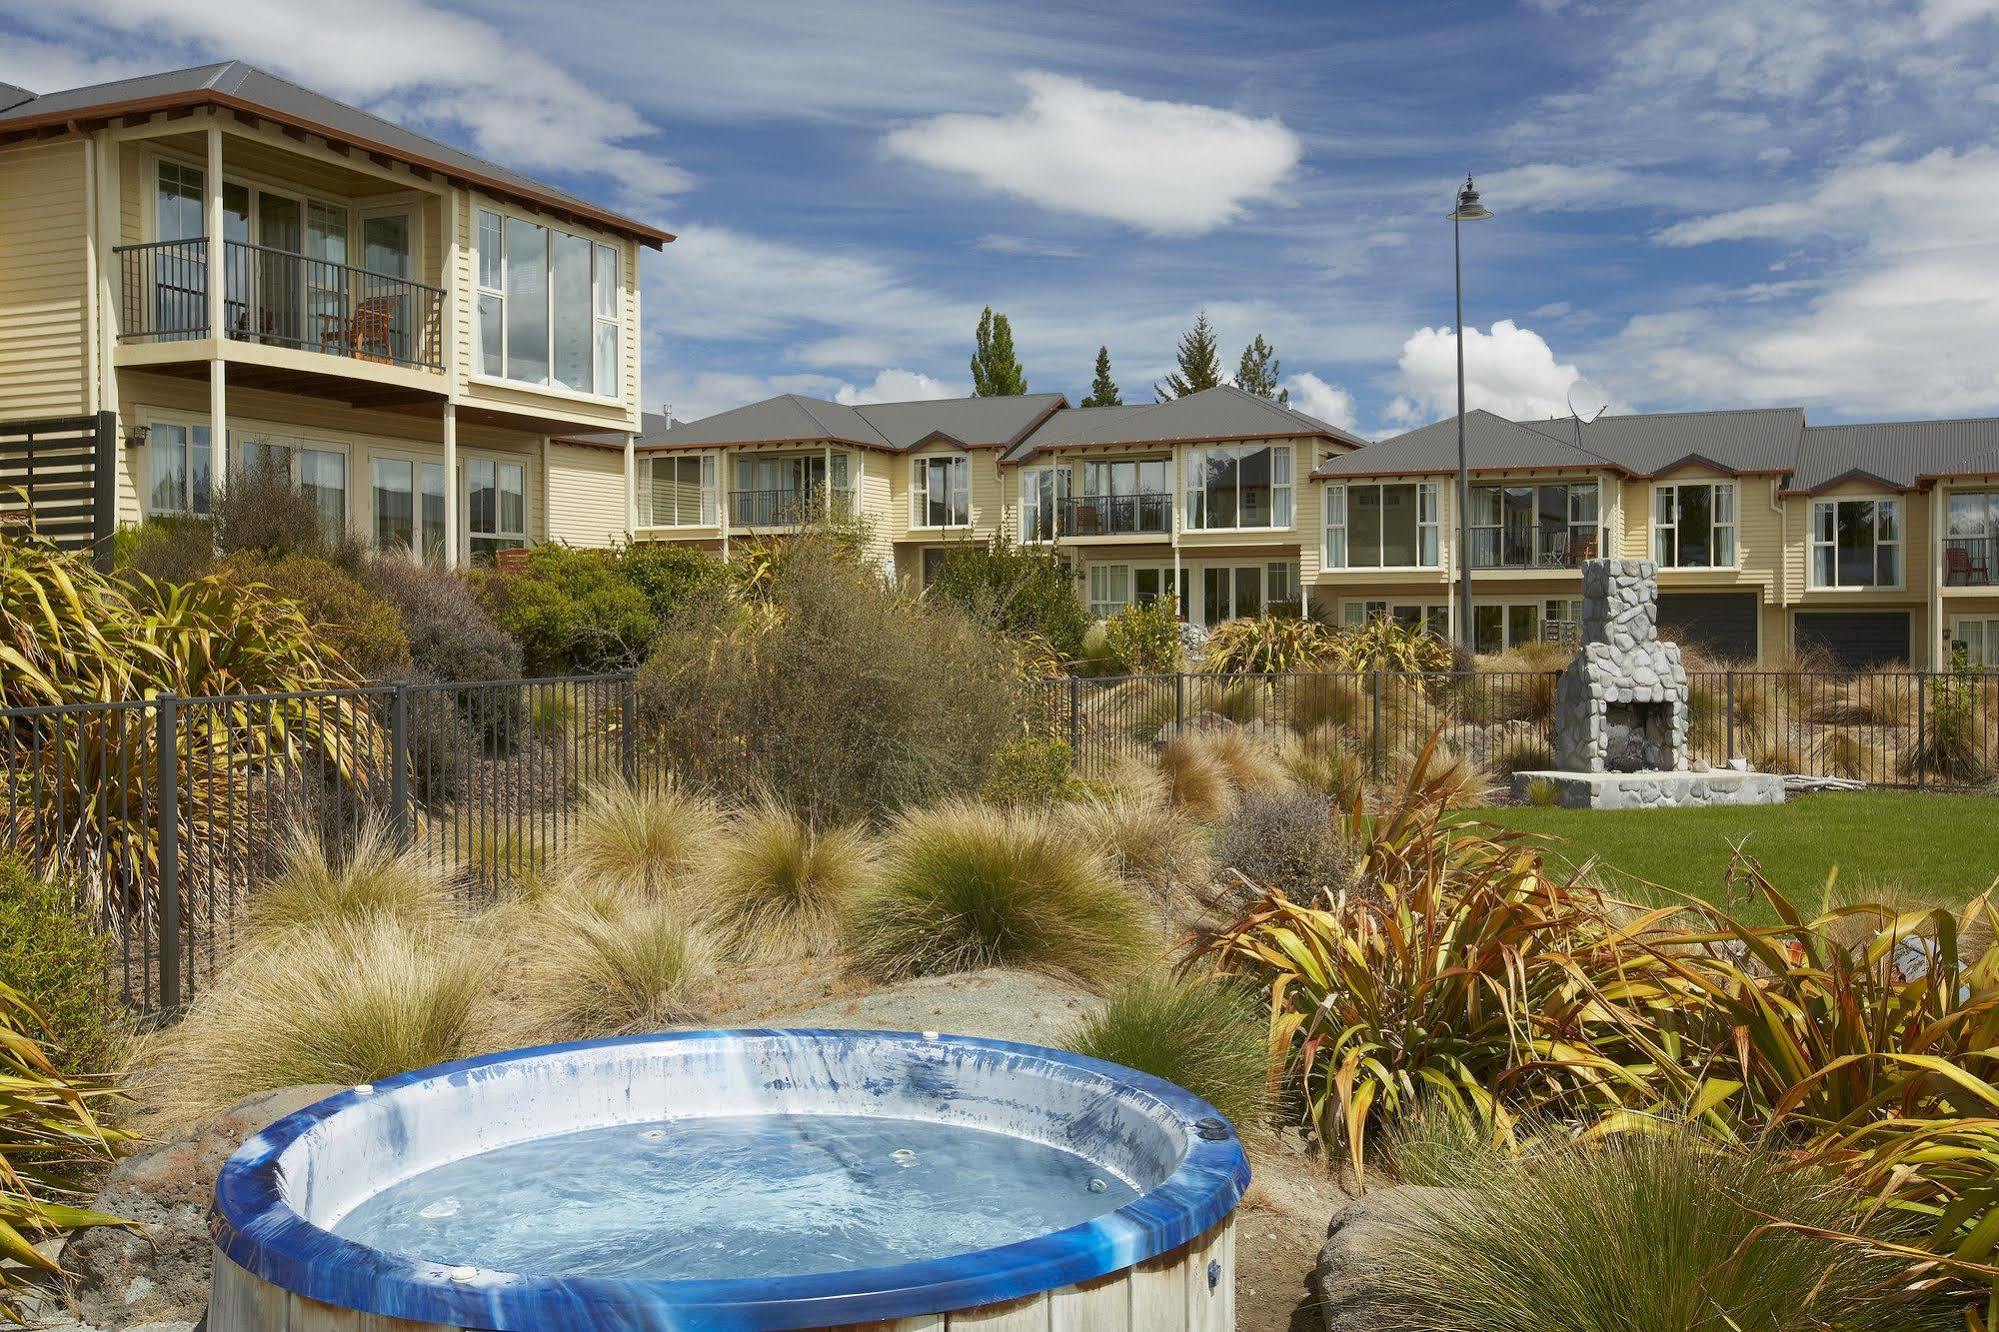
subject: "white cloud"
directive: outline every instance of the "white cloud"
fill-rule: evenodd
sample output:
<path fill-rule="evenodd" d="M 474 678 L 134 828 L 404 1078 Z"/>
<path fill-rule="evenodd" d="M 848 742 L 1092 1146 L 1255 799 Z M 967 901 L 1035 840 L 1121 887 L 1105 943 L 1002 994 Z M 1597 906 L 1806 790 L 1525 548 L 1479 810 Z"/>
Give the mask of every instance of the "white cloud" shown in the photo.
<path fill-rule="evenodd" d="M 1635 176 L 1623 167 L 1606 164 L 1580 166 L 1544 161 L 1506 169 L 1481 178 L 1477 186 L 1495 208 L 1541 211 L 1583 210 L 1634 202 Z"/>
<path fill-rule="evenodd" d="M 885 368 L 877 374 L 872 384 L 858 388 L 850 384 L 842 384 L 834 393 L 834 400 L 845 405 L 942 399 L 963 396 L 962 390 L 920 373 L 897 368 Z"/>
<path fill-rule="evenodd" d="M 1587 414 L 1601 406 L 1630 410 L 1584 377 L 1573 363 L 1559 362 L 1542 336 L 1509 320 L 1499 320 L 1486 333 L 1468 326 L 1465 330 L 1466 408 L 1483 409 L 1513 420 L 1566 415 L 1572 398 L 1576 409 Z M 1457 385 L 1456 343 L 1453 328 L 1419 328 L 1404 342 L 1399 361 L 1401 394 L 1388 406 L 1387 418 L 1401 425 L 1420 425 L 1455 412 Z"/>
<path fill-rule="evenodd" d="M 1047 208 L 1109 219 L 1157 234 L 1201 234 L 1239 218 L 1246 203 L 1269 198 L 1301 160 L 1302 143 L 1282 122 L 1199 104 L 1146 100 L 1050 73 L 1022 74 L 1028 103 L 1014 114 L 945 114 L 895 130 L 883 142 L 890 153 L 927 166 L 971 176 L 986 188 L 1026 198 Z"/>
<path fill-rule="evenodd" d="M 1302 372 L 1285 378 L 1282 385 L 1289 393 L 1290 404 L 1297 409 L 1344 430 L 1353 431 L 1357 429 L 1357 417 L 1353 395 L 1343 387 L 1329 383 L 1312 372 Z"/>

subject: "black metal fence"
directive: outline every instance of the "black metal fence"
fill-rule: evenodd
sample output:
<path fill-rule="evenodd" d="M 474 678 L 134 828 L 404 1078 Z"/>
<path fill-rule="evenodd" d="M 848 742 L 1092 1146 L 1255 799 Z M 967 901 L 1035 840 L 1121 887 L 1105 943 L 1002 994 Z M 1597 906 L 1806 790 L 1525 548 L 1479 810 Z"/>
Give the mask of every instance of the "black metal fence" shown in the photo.
<path fill-rule="evenodd" d="M 1178 726 L 1216 720 L 1304 736 L 1331 733 L 1381 774 L 1421 748 L 1435 732 L 1454 750 L 1501 774 L 1552 763 L 1557 672 L 1315 672 L 1242 675 L 1178 675 L 1058 680 L 1035 685 L 1042 729 L 1068 741 L 1080 772 L 1100 776 L 1124 760 L 1141 756 Z M 1789 671 L 1689 671 L 1688 760 L 1720 768 L 1738 756 L 1759 770 L 1861 781 L 1871 786 L 1914 789 L 1983 787 L 1999 778 L 1999 673 L 1884 671 L 1855 675 Z"/>

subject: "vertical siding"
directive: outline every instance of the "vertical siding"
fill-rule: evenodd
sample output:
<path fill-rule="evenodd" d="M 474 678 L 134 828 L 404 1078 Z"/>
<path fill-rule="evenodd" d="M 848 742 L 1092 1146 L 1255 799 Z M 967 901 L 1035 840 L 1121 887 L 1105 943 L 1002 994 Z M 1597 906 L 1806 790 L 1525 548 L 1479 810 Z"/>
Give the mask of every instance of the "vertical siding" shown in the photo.
<path fill-rule="evenodd" d="M 0 419 L 77 414 L 88 409 L 88 275 L 84 145 L 81 137 L 74 137 L 0 150 Z"/>
<path fill-rule="evenodd" d="M 549 454 L 546 538 L 578 546 L 601 547 L 623 541 L 627 536 L 623 453 L 617 450 L 551 443 Z"/>

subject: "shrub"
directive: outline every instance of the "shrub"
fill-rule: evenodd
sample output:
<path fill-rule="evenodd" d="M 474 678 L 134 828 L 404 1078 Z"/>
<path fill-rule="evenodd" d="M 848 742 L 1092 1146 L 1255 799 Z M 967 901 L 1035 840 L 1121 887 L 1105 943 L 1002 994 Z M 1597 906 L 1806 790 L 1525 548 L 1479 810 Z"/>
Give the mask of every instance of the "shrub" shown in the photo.
<path fill-rule="evenodd" d="M 40 1018 L 36 1035 L 53 1065 L 66 1076 L 99 1075 L 117 1070 L 122 1064 L 127 1036 L 116 1019 L 105 979 L 114 951 L 113 941 L 83 912 L 73 888 L 59 881 L 36 879 L 19 858 L 0 852 L 0 976 Z"/>
<path fill-rule="evenodd" d="M 1336 658 L 1345 669 L 1363 672 L 1408 672 L 1433 673 L 1458 669 L 1450 644 L 1427 630 L 1404 625 L 1384 617 L 1374 617 L 1360 627 L 1338 631 Z"/>
<path fill-rule="evenodd" d="M 357 576 L 364 586 L 396 608 L 407 630 L 413 679 L 466 684 L 518 679 L 523 672 L 519 645 L 491 621 L 468 580 L 455 572 L 388 555 L 360 562 Z M 488 748 L 504 753 L 518 743 L 525 730 L 523 703 L 517 690 L 465 689 L 449 691 L 454 705 Z M 439 727 L 437 739 L 444 738 L 445 728 Z"/>
<path fill-rule="evenodd" d="M 1270 674 L 1311 670 L 1334 663 L 1340 656 L 1340 637 L 1318 621 L 1292 616 L 1262 616 L 1230 620 L 1210 630 L 1202 669 L 1212 674 Z"/>
<path fill-rule="evenodd" d="M 1227 984 L 1148 977 L 1119 990 L 1098 1015 L 1083 1024 L 1065 1043 L 1075 1051 L 1162 1078 L 1206 1100 L 1247 1135 L 1262 1129 L 1272 1110 L 1264 1016 L 1254 992 Z"/>
<path fill-rule="evenodd" d="M 586 899 L 573 899 L 559 892 L 543 900 L 521 942 L 513 1039 L 539 1043 L 657 1031 L 693 1018 L 710 975 L 706 944 L 686 926 L 679 908 L 662 900 L 623 905 L 607 914 Z"/>
<path fill-rule="evenodd" d="M 1361 677 L 1349 674 L 1314 674 L 1294 680 L 1290 693 L 1290 722 L 1301 732 L 1324 726 L 1352 728 L 1361 720 L 1366 709 L 1363 699 Z"/>
<path fill-rule="evenodd" d="M 1172 807 L 1191 818 L 1213 821 L 1224 816 L 1235 800 L 1235 789 L 1229 773 L 1206 742 L 1201 731 L 1183 730 L 1172 736 L 1160 749 L 1157 756 L 1159 769 L 1165 780 L 1165 794 Z"/>
<path fill-rule="evenodd" d="M 307 830 L 295 830 L 284 850 L 277 873 L 255 893 L 250 906 L 250 926 L 255 933 L 269 935 L 302 928 L 320 928 L 339 923 L 361 923 L 376 917 L 390 917 L 411 925 L 443 926 L 457 916 L 438 859 L 420 847 L 398 848 L 383 825 L 371 819 L 363 824 L 352 846 L 343 856 L 331 855 L 321 839 Z"/>
<path fill-rule="evenodd" d="M 1434 739 L 1423 751 L 1398 753 L 1395 760 L 1397 778 L 1406 785 L 1412 781 L 1426 782 L 1452 803 L 1459 805 L 1483 805 L 1500 783 L 1497 777 L 1467 752 L 1460 751 Z"/>
<path fill-rule="evenodd" d="M 482 1001 L 494 965 L 491 953 L 462 935 L 417 927 L 389 915 L 284 932 L 265 945 L 239 950 L 211 987 L 198 995 L 182 1022 L 161 1034 L 158 1064 L 164 1071 L 158 1097 L 163 1112 L 181 1122 L 231 1106 L 255 1092 L 312 1083 L 358 1084 L 477 1053 L 486 1046 L 489 1016 Z"/>
<path fill-rule="evenodd" d="M 1080 785 L 1074 771 L 1074 755 L 1067 743 L 1061 740 L 1029 736 L 1010 741 L 994 755 L 993 765 L 981 789 L 981 797 L 996 804 L 1007 805 L 1041 806 L 1056 803 L 1071 796 Z"/>
<path fill-rule="evenodd" d="M 562 871 L 569 879 L 650 900 L 662 899 L 681 893 L 708 868 L 723 830 L 722 816 L 712 801 L 670 780 L 638 789 L 621 783 L 600 786 L 588 793 L 562 857 Z"/>
<path fill-rule="evenodd" d="M 1240 797 L 1219 828 L 1214 845 L 1215 860 L 1262 889 L 1298 902 L 1337 894 L 1352 885 L 1354 860 L 1325 794 L 1300 789 L 1250 790 Z"/>
<path fill-rule="evenodd" d="M 400 613 L 386 600 L 367 590 L 349 573 L 325 559 L 306 554 L 273 558 L 250 552 L 240 552 L 223 560 L 219 573 L 239 583 L 258 584 L 297 606 L 309 622 L 333 642 L 352 669 L 365 680 L 389 680 L 405 675 L 411 665 L 409 639 Z"/>
<path fill-rule="evenodd" d="M 1020 732 L 1021 690 L 1009 645 L 944 600 L 900 597 L 874 573 L 823 548 L 817 559 L 801 547 L 778 566 L 769 604 L 702 617 L 663 635 L 639 680 L 642 716 L 652 742 L 664 747 L 678 770 L 728 794 L 779 791 L 814 823 L 855 822 L 979 789 L 999 749 Z"/>
<path fill-rule="evenodd" d="M 1179 893 L 1204 888 L 1212 879 L 1213 865 L 1204 829 L 1191 818 L 1168 806 L 1156 780 L 1140 786 L 1115 786 L 1085 792 L 1055 812 L 1070 823 L 1078 837 L 1101 848 L 1116 873 L 1129 886 L 1142 891 L 1163 904 L 1170 904 Z"/>
<path fill-rule="evenodd" d="M 1292 785 L 1290 775 L 1283 764 L 1272 741 L 1245 729 L 1222 728 L 1195 733 L 1196 741 L 1221 768 L 1231 786 L 1238 792 L 1280 790 Z"/>
<path fill-rule="evenodd" d="M 552 541 L 531 548 L 523 569 L 489 574 L 479 580 L 480 597 L 496 625 L 520 644 L 524 669 L 534 675 L 614 672 L 639 665 L 661 624 L 644 592 L 622 575 L 619 558 L 614 552 L 577 549 Z"/>
<path fill-rule="evenodd" d="M 1343 809 L 1365 794 L 1369 784 L 1369 760 L 1358 746 L 1354 734 L 1330 727 L 1321 727 L 1307 732 L 1279 748 L 1280 757 L 1292 778 L 1298 785 Z"/>
<path fill-rule="evenodd" d="M 841 918 L 874 872 L 874 849 L 865 831 L 851 825 L 819 831 L 773 799 L 767 798 L 732 819 L 708 883 L 708 914 L 733 955 L 759 961 L 787 961 L 836 947 Z"/>
<path fill-rule="evenodd" d="M 216 541 L 213 523 L 205 518 L 174 515 L 154 516 L 137 525 L 121 527 L 114 538 L 114 567 L 141 573 L 158 580 L 173 583 L 190 581 L 209 572 L 216 560 Z"/>
<path fill-rule="evenodd" d="M 1978 674 L 1962 666 L 1930 680 L 1926 732 L 1922 746 L 1912 750 L 1906 766 L 1911 774 L 1918 772 L 1969 785 L 1982 785 L 1993 779 L 1995 761 L 1999 761 L 1994 735 L 1999 729 L 1999 710 L 1981 696 Z"/>
<path fill-rule="evenodd" d="M 1125 973 L 1148 936 L 1132 901 L 1094 846 L 1069 826 L 1040 814 L 954 801 L 901 817 L 889 836 L 881 872 L 848 917 L 848 949 L 858 969 L 883 981 L 1000 966 L 1026 967 L 1061 974 L 1088 985 L 1103 987 Z"/>
<path fill-rule="evenodd" d="M 1732 1332 L 1749 1328 L 1794 1332 L 1943 1329 L 1964 1326 L 1961 1315 L 1939 1299 L 1900 1296 L 1897 1259 L 1867 1254 L 1832 1234 L 1848 1223 L 1856 1200 L 1831 1178 L 1800 1171 L 1776 1152 L 1725 1150 L 1685 1132 L 1668 1131 L 1619 1137 L 1602 1146 L 1563 1146 L 1535 1154 L 1530 1169 L 1502 1162 L 1473 1166 L 1452 1191 L 1424 1196 L 1393 1222 L 1384 1242 L 1395 1246 L 1395 1281 L 1386 1292 L 1388 1320 L 1470 1332 L 1611 1331 Z M 1901 1232 L 1877 1223 L 1874 1234 L 1892 1243 Z"/>
<path fill-rule="evenodd" d="M 1506 775 L 1522 771 L 1551 770 L 1555 765 L 1552 748 L 1548 741 L 1537 736 L 1524 736 L 1510 739 L 1501 745 L 1494 759 L 1499 774 Z"/>
<path fill-rule="evenodd" d="M 318 555 L 328 550 L 330 534 L 315 503 L 292 481 L 288 464 L 268 459 L 237 469 L 214 504 L 213 523 L 216 546 L 225 555 L 245 550 L 276 559 L 297 555 Z"/>
<path fill-rule="evenodd" d="M 650 542 L 629 546 L 619 551 L 615 565 L 620 576 L 644 596 L 655 620 L 663 627 L 726 601 L 734 586 L 731 566 L 701 551 L 682 544 L 667 542 Z"/>
<path fill-rule="evenodd" d="M 1084 632 L 1089 622 L 1068 562 L 1051 551 L 1016 545 L 1002 533 L 987 544 L 963 543 L 949 547 L 942 565 L 925 590 L 925 596 L 955 605 L 1003 633 L 1032 632 L 1047 640 L 1063 657 L 1074 658 L 1082 653 Z"/>
<path fill-rule="evenodd" d="M 1179 620 L 1171 604 L 1162 598 L 1147 603 L 1129 606 L 1103 622 L 1103 657 L 1109 670 L 1121 675 L 1160 675 L 1178 672 L 1183 663 Z"/>
<path fill-rule="evenodd" d="M 0 1318 L 24 1322 L 27 1314 L 16 1298 L 30 1292 L 32 1281 L 61 1275 L 59 1262 L 38 1244 L 80 1229 L 105 1225 L 131 1227 L 131 1223 L 77 1205 L 84 1193 L 79 1177 L 91 1167 L 109 1163 L 124 1134 L 100 1124 L 89 1106 L 107 1094 L 104 1086 L 61 1074 L 40 1044 L 44 1029 L 40 1014 L 6 981 L 0 981 L 0 1139 L 0 1265 Z"/>

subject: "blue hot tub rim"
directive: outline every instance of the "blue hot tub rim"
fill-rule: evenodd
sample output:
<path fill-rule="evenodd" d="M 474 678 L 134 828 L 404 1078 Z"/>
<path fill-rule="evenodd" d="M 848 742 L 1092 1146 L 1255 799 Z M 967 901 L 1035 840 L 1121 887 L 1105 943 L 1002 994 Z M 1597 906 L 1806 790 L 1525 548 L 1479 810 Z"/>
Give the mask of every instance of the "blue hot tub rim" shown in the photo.
<path fill-rule="evenodd" d="M 495 1065 L 594 1049 L 736 1039 L 901 1043 L 930 1042 L 985 1051 L 1100 1078 L 1157 1101 L 1182 1129 L 1186 1152 L 1170 1176 L 1128 1204 L 1073 1227 L 994 1248 L 898 1265 L 786 1276 L 699 1280 L 534 1276 L 481 1270 L 474 1282 L 454 1279 L 451 1266 L 363 1246 L 304 1219 L 284 1197 L 279 1158 L 290 1145 L 322 1121 L 360 1103 L 364 1093 L 351 1088 L 284 1118 L 253 1137 L 226 1161 L 218 1177 L 209 1224 L 217 1250 L 254 1277 L 321 1303 L 408 1320 L 504 1331 L 558 1326 L 577 1328 L 736 1329 L 768 1332 L 918 1316 L 1006 1301 L 1110 1275 L 1177 1249 L 1207 1233 L 1231 1214 L 1251 1181 L 1247 1156 L 1233 1127 L 1207 1102 L 1173 1083 L 1121 1066 L 1064 1051 L 995 1039 L 911 1032 L 749 1028 L 676 1031 L 529 1047 L 446 1063 L 384 1079 L 365 1094 L 375 1097 L 430 1079 L 458 1079 Z"/>

